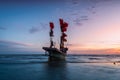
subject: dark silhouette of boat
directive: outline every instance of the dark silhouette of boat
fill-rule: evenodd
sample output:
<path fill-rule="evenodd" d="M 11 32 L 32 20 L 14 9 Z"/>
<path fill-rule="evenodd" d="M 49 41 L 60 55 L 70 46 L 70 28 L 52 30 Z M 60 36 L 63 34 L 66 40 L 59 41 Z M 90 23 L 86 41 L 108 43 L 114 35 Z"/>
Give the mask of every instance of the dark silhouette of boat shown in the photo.
<path fill-rule="evenodd" d="M 63 19 L 59 19 L 61 32 L 60 43 L 60 48 L 59 49 L 54 46 L 53 37 L 55 36 L 53 35 L 54 23 L 52 22 L 50 22 L 50 34 L 49 32 L 50 38 L 50 46 L 48 47 L 43 47 L 43 48 L 45 51 L 45 53 L 48 53 L 49 59 L 49 61 L 65 61 L 65 58 L 67 54 L 68 48 L 64 46 L 64 43 L 67 42 L 66 38 L 64 37 L 68 37 L 67 36 L 65 32 L 67 31 L 68 23 L 64 22 Z"/>

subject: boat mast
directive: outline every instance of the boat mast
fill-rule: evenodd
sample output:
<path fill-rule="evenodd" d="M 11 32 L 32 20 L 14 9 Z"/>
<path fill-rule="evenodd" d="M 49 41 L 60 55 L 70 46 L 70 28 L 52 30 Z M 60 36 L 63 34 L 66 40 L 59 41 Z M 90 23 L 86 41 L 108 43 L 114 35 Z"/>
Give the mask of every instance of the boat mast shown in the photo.
<path fill-rule="evenodd" d="M 53 40 L 54 35 L 53 35 L 54 23 L 52 22 L 49 23 L 50 27 L 50 34 L 49 32 L 50 38 L 50 47 L 51 49 L 54 45 Z"/>
<path fill-rule="evenodd" d="M 66 51 L 69 49 L 64 47 L 64 42 L 67 42 L 67 39 L 64 37 L 68 37 L 67 36 L 65 32 L 67 31 L 68 23 L 64 22 L 63 19 L 59 19 L 61 31 L 60 44 L 60 51 L 64 52 L 65 54 L 66 52 Z"/>

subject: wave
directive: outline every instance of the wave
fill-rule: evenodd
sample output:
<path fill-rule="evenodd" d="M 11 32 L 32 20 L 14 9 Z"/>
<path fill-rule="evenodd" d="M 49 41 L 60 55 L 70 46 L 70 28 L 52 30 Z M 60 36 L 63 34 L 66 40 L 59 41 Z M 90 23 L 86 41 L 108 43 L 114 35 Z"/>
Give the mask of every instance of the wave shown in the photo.
<path fill-rule="evenodd" d="M 120 56 L 112 55 L 108 55 L 110 56 L 106 55 L 102 56 L 104 55 L 68 55 L 66 58 L 65 64 L 66 63 L 114 63 L 112 62 L 120 63 Z M 0 64 L 31 64 L 44 63 L 48 63 L 48 56 L 42 55 L 38 54 L 40 55 L 0 55 Z"/>

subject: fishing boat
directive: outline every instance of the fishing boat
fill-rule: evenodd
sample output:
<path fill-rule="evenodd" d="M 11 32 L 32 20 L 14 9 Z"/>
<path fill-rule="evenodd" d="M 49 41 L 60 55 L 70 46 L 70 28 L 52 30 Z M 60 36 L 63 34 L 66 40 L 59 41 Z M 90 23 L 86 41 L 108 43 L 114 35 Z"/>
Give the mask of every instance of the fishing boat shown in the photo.
<path fill-rule="evenodd" d="M 49 57 L 48 58 L 49 61 L 65 61 L 68 49 L 69 48 L 65 47 L 65 42 L 67 42 L 66 36 L 67 38 L 67 36 L 65 32 L 66 32 L 68 27 L 68 23 L 63 21 L 63 19 L 59 19 L 60 26 L 61 32 L 60 41 L 59 48 L 57 48 L 55 47 L 53 39 L 54 35 L 53 33 L 55 33 L 53 31 L 54 27 L 54 23 L 52 22 L 49 23 L 50 27 L 50 33 L 49 31 L 50 41 L 50 46 L 48 47 L 44 47 L 42 48 L 46 51 L 44 52 L 47 53 Z"/>

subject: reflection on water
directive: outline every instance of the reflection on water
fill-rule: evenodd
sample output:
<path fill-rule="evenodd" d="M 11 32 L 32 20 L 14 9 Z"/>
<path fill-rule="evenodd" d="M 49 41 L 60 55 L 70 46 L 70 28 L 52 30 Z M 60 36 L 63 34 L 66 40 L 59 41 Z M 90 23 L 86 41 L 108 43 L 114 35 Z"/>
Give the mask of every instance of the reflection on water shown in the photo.
<path fill-rule="evenodd" d="M 46 65 L 45 69 L 46 67 L 46 74 L 48 75 L 46 75 L 48 79 L 46 80 L 68 80 L 67 75 L 68 74 L 67 71 L 67 67 L 66 62 L 50 62 Z"/>

